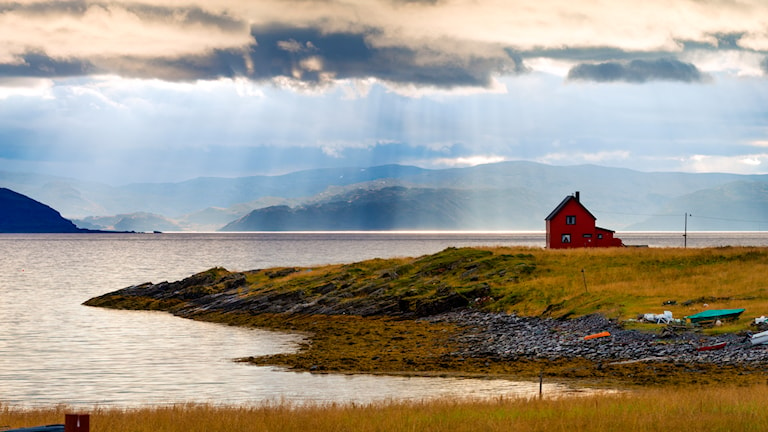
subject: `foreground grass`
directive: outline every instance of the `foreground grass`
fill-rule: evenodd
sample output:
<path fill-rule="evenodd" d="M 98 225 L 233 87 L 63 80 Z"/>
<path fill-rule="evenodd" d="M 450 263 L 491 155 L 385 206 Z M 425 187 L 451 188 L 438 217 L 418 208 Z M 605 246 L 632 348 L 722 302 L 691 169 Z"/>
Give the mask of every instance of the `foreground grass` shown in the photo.
<path fill-rule="evenodd" d="M 768 394 L 766 384 L 743 387 L 732 386 L 643 390 L 616 394 L 554 399 L 499 399 L 491 401 L 459 401 L 443 400 L 412 403 L 379 403 L 364 405 L 333 405 L 295 406 L 285 403 L 261 406 L 219 406 L 190 404 L 133 409 L 97 408 L 81 411 L 91 413 L 91 431 L 127 432 L 252 431 L 290 432 L 297 431 L 505 431 L 514 430 L 537 431 L 612 431 L 651 430 L 764 431 L 768 426 Z M 0 426 L 22 427 L 63 422 L 64 413 L 75 412 L 65 407 L 35 410 L 23 410 L 0 405 Z"/>

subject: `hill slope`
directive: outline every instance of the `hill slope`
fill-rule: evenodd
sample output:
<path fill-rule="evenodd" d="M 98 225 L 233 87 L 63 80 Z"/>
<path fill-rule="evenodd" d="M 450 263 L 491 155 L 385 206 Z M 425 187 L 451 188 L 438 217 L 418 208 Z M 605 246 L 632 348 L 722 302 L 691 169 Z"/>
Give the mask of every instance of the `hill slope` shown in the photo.
<path fill-rule="evenodd" d="M 760 231 L 768 230 L 768 183 L 756 181 L 736 181 L 721 186 L 684 195 L 666 205 L 658 211 L 659 215 L 652 216 L 642 222 L 629 226 L 628 230 L 675 230 L 680 228 L 685 213 L 688 213 L 688 229 L 695 231 L 722 230 Z"/>
<path fill-rule="evenodd" d="M 36 201 L 26 196 L 5 188 L 0 188 L 0 232 L 5 233 L 72 233 L 83 232 L 70 221 L 62 217 L 59 212 L 46 205 Z"/>
<path fill-rule="evenodd" d="M 308 230 L 423 230 L 540 229 L 543 219 L 540 215 L 546 211 L 529 191 L 522 189 L 492 190 L 473 190 L 408 188 L 400 186 L 392 186 L 376 190 L 358 189 L 336 195 L 319 202 L 295 207 L 277 206 L 254 210 L 247 215 L 223 227 L 220 231 L 275 231 Z"/>

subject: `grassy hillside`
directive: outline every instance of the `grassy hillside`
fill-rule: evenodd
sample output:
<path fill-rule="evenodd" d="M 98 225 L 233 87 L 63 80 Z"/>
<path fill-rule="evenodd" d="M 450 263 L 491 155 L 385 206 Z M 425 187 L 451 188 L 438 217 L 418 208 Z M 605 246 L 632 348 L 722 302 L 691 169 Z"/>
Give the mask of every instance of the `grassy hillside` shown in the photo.
<path fill-rule="evenodd" d="M 763 276 L 768 273 L 768 248 L 725 247 L 700 249 L 652 248 L 636 248 L 553 250 L 526 248 L 449 248 L 437 254 L 414 258 L 377 259 L 354 263 L 313 268 L 276 268 L 242 273 L 239 291 L 241 299 L 270 296 L 273 303 L 285 298 L 294 303 L 326 305 L 331 313 L 351 313 L 358 311 L 358 315 L 409 315 L 424 316 L 456 307 L 469 307 L 487 311 L 559 318 L 599 313 L 611 318 L 626 320 L 643 313 L 670 310 L 678 318 L 710 308 L 747 308 L 745 314 L 729 330 L 746 328 L 752 318 L 768 313 L 768 283 Z M 208 294 L 231 288 L 229 284 L 209 284 L 205 289 Z M 230 274 L 225 269 L 213 269 L 208 272 L 214 280 Z"/>

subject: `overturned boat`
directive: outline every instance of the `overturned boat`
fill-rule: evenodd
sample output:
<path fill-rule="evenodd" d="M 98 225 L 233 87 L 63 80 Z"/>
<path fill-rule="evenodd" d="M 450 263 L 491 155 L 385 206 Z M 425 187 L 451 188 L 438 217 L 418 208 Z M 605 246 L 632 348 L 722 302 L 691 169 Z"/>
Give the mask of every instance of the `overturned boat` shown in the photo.
<path fill-rule="evenodd" d="M 768 331 L 762 331 L 764 332 L 757 333 L 750 336 L 750 341 L 752 345 L 758 345 L 767 344 L 768 342 Z"/>
<path fill-rule="evenodd" d="M 718 309 L 708 310 L 692 315 L 684 317 L 689 319 L 692 324 L 703 324 L 712 322 L 713 323 L 718 320 L 722 321 L 735 320 L 746 310 L 742 308 L 743 309 Z"/>

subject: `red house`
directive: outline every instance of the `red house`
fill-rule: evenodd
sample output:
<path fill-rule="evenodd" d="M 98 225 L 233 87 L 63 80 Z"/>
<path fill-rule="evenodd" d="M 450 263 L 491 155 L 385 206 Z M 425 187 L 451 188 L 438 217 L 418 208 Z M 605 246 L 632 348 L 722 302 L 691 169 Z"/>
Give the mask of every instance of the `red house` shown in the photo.
<path fill-rule="evenodd" d="M 545 218 L 546 224 L 546 247 L 551 249 L 568 248 L 599 247 L 611 247 L 624 246 L 620 238 L 614 238 L 614 231 L 596 226 L 596 218 L 580 201 L 580 195 L 578 191 L 568 196 Z"/>

